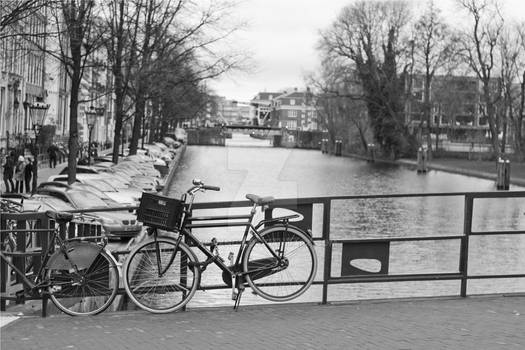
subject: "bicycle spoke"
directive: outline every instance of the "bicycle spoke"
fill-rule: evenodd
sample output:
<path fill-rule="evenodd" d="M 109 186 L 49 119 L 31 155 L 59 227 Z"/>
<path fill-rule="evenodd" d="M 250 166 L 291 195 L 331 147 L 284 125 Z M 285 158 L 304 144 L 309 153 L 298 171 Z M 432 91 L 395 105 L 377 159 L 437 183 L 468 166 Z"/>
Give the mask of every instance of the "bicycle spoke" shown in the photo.
<path fill-rule="evenodd" d="M 276 262 L 273 266 L 270 259 L 273 255 L 264 244 L 257 240 L 252 240 L 248 246 L 242 267 L 248 271 L 258 271 L 246 276 L 248 283 L 256 293 L 270 300 L 277 301 L 283 301 L 290 300 L 302 294 L 310 285 L 315 277 L 316 265 L 315 252 L 306 235 L 294 229 L 280 228 L 275 227 L 262 232 L 261 236 L 273 251 L 284 260 Z"/>
<path fill-rule="evenodd" d="M 169 239 L 159 239 L 158 257 L 154 241 L 148 242 L 138 247 L 131 253 L 124 269 L 126 289 L 130 295 L 130 299 L 140 307 L 151 312 L 169 312 L 177 310 L 184 306 L 195 292 L 198 282 L 198 270 L 194 268 L 189 268 L 185 261 L 194 259 L 188 254 L 189 248 L 181 243 L 175 253 L 175 242 Z M 160 262 L 160 270 L 165 272 L 160 276 L 158 262 Z"/>

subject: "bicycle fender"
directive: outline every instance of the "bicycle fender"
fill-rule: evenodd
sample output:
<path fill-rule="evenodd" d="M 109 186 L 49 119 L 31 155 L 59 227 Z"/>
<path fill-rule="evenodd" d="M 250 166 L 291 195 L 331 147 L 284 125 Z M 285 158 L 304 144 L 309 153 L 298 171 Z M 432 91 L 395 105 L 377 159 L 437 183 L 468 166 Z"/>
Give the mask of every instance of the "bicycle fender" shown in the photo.
<path fill-rule="evenodd" d="M 72 268 L 74 263 L 78 269 L 85 269 L 90 267 L 97 257 L 102 249 L 103 248 L 95 244 L 91 244 L 86 242 L 70 242 L 66 244 L 69 261 L 61 251 L 56 251 L 51 257 L 46 267 L 49 269 L 68 270 Z"/>
<path fill-rule="evenodd" d="M 309 240 L 315 246 L 315 242 L 311 230 L 306 230 L 306 231 L 294 225 L 288 223 L 287 225 L 280 223 L 280 224 L 269 226 L 260 231 L 259 233 L 262 234 L 267 230 L 278 228 L 282 228 L 284 230 L 294 230 L 303 233 Z"/>

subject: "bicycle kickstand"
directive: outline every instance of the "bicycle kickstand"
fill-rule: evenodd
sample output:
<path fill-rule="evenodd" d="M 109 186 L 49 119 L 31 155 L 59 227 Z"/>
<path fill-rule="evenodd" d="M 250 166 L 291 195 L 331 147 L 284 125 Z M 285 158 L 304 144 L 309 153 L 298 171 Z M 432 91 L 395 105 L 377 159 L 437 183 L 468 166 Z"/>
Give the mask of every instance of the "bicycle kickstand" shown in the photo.
<path fill-rule="evenodd" d="M 240 305 L 240 302 L 242 294 L 244 290 L 244 286 L 241 281 L 239 283 L 240 276 L 232 276 L 232 300 L 234 300 L 235 301 L 233 309 L 237 311 Z"/>

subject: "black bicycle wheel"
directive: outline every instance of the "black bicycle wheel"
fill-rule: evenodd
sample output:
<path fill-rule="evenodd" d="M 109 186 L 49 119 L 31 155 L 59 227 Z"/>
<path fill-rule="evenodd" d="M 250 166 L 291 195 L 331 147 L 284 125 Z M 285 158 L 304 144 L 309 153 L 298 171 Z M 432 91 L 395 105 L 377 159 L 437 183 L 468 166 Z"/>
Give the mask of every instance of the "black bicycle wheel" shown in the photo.
<path fill-rule="evenodd" d="M 198 259 L 185 243 L 181 242 L 175 252 L 176 241 L 170 238 L 160 237 L 156 241 L 149 240 L 133 250 L 126 261 L 123 272 L 125 287 L 129 297 L 138 307 L 153 313 L 166 313 L 176 311 L 186 305 L 193 296 L 199 284 L 200 278 L 200 271 L 197 266 L 187 263 L 191 262 L 196 263 Z M 155 246 L 158 242 L 158 254 Z"/>
<path fill-rule="evenodd" d="M 305 292 L 314 280 L 317 268 L 317 257 L 312 243 L 305 233 L 294 227 L 281 225 L 276 225 L 263 230 L 259 234 L 266 244 L 254 236 L 248 244 L 243 257 L 243 271 L 247 273 L 245 279 L 255 293 L 271 301 L 286 301 L 296 298 Z M 268 247 L 273 250 L 280 259 L 274 257 Z"/>
<path fill-rule="evenodd" d="M 114 299 L 118 291 L 119 285 L 119 272 L 115 261 L 103 250 L 102 250 L 90 266 L 82 270 L 77 273 L 71 269 L 56 269 L 52 268 L 48 270 L 47 277 L 50 284 L 49 289 L 50 297 L 54 304 L 61 310 L 67 314 L 74 316 L 83 316 L 94 315 L 102 312 L 110 306 Z"/>

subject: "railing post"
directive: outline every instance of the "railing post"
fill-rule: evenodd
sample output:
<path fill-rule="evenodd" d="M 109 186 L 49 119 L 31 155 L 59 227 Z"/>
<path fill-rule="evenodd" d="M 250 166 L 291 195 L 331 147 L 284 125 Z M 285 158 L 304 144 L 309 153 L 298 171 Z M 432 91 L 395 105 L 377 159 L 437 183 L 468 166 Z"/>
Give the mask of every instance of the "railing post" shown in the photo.
<path fill-rule="evenodd" d="M 473 201 L 472 195 L 465 195 L 464 220 L 464 235 L 461 240 L 460 255 L 459 267 L 459 271 L 462 275 L 461 282 L 461 288 L 460 293 L 461 297 L 467 297 L 468 268 L 469 240 L 470 234 L 472 230 Z"/>
<path fill-rule="evenodd" d="M 56 223 L 52 221 L 45 215 L 43 215 L 41 221 L 41 227 L 49 230 L 43 236 L 41 242 L 42 250 L 47 251 L 49 247 L 49 244 L 55 244 L 50 239 Z M 47 309 L 49 298 L 45 292 L 42 296 L 42 317 L 47 317 Z M 53 227 L 52 225 L 53 222 Z"/>
<path fill-rule="evenodd" d="M 7 290 L 8 278 L 11 276 L 8 276 L 8 271 L 7 264 L 0 260 L 0 293 L 4 294 Z M 7 227 L 7 222 L 4 218 L 0 218 L 0 230 L 4 231 Z M 0 311 L 6 311 L 6 300 L 1 298 L 0 305 Z M 3 232 L 0 236 L 1 241 L 0 242 L 4 242 L 7 235 L 7 233 Z M 6 248 L 2 246 L 2 249 Z"/>
<path fill-rule="evenodd" d="M 330 278 L 331 272 L 332 248 L 330 240 L 330 229 L 331 201 L 332 200 L 328 199 L 323 202 L 323 231 L 322 235 L 324 240 L 325 247 L 324 252 L 324 262 L 323 283 L 322 300 L 322 304 L 327 304 L 328 295 L 328 282 Z"/>

